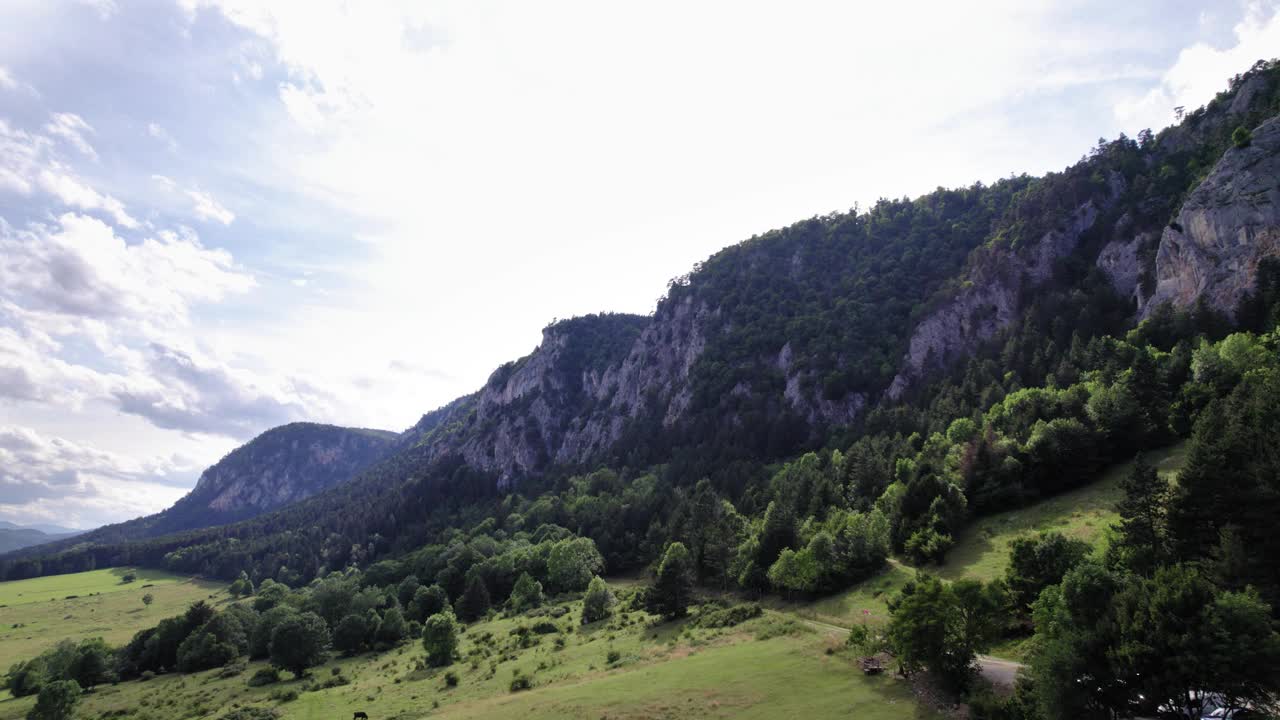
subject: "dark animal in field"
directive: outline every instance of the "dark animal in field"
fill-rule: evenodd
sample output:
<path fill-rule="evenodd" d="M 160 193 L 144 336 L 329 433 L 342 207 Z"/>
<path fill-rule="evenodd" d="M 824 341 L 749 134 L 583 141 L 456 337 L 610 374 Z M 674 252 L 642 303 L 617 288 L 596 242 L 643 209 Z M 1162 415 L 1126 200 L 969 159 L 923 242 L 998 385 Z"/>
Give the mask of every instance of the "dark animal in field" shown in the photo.
<path fill-rule="evenodd" d="M 353 720 L 368 720 L 368 714 L 362 711 L 356 711 L 353 716 Z"/>

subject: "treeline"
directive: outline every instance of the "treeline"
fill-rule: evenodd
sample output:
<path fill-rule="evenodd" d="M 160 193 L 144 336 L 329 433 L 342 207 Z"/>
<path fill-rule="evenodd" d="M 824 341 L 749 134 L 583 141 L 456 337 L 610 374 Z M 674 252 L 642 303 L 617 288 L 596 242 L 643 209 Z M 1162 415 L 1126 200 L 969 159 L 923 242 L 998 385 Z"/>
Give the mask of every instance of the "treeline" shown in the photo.
<path fill-rule="evenodd" d="M 166 672 L 193 672 L 231 666 L 244 659 L 270 661 L 273 666 L 300 676 L 335 652 L 348 655 L 388 650 L 410 639 L 432 636 L 432 618 L 443 615 L 470 623 L 496 612 L 526 613 L 542 607 L 549 599 L 587 595 L 583 623 L 606 617 L 615 599 L 598 578 L 604 563 L 591 539 L 576 537 L 562 527 L 542 526 L 531 532 L 504 533 L 483 525 L 443 546 L 428 547 L 400 561 L 379 563 L 362 572 L 353 568 L 329 574 L 295 590 L 268 578 L 256 586 L 246 573 L 230 586 L 231 595 L 242 599 L 219 609 L 204 601 L 195 602 L 186 611 L 139 632 L 125 645 L 111 648 L 98 638 L 81 642 L 64 641 L 39 656 L 13 665 L 4 677 L 4 686 L 15 696 L 32 695 L 58 683 L 73 682 L 82 689 L 120 680 L 145 679 Z M 431 582 L 423 583 L 413 571 L 423 572 Z M 257 680 L 271 681 L 270 673 Z"/>

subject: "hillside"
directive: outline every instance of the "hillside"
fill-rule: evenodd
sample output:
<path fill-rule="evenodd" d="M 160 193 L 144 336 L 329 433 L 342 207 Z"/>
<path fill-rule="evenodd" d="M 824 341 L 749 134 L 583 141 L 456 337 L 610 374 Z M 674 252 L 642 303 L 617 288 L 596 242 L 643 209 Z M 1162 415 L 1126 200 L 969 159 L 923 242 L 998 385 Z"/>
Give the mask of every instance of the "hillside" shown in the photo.
<path fill-rule="evenodd" d="M 666 486 L 690 488 L 703 477 L 750 515 L 764 511 L 770 463 L 861 437 L 852 450 L 890 456 L 916 453 L 904 444 L 911 432 L 937 432 L 957 417 L 974 416 L 1018 388 L 1076 381 L 1099 355 L 1086 347 L 1099 338 L 1120 336 L 1143 317 L 1176 333 L 1221 333 L 1247 299 L 1262 260 L 1277 253 L 1280 200 L 1266 182 L 1280 173 L 1280 69 L 1262 62 L 1209 104 L 1162 133 L 1101 143 L 1076 165 L 1041 178 L 1021 177 L 807 220 L 723 250 L 672 283 L 651 317 L 602 314 L 551 324 L 533 353 L 496 370 L 482 389 L 422 418 L 384 458 L 373 435 L 348 432 L 342 436 L 364 449 L 333 463 L 294 464 L 282 454 L 300 445 L 272 440 L 307 425 L 273 430 L 209 470 L 191 496 L 160 516 L 98 531 L 84 540 L 95 546 L 42 565 L 43 572 L 130 561 L 208 571 L 227 577 L 263 560 L 309 577 L 324 564 L 340 568 L 354 546 L 392 555 L 422 545 L 471 507 L 480 513 L 513 488 L 528 498 L 553 487 L 575 472 L 606 466 L 632 479 L 651 468 Z M 611 563 L 633 567 L 654 549 L 621 539 L 631 554 L 605 553 Z M 283 505 L 285 511 L 213 532 L 191 533 L 191 528 L 237 520 Z M 1020 498 L 977 495 L 969 500 L 978 515 Z M 314 527 L 331 547 L 300 544 L 287 533 Z M 367 465 L 357 480 L 301 504 L 287 504 L 346 478 Z M 231 558 L 220 550 L 230 537 L 254 540 Z M 155 543 L 119 546 L 124 540 L 187 531 Z M 1251 143 L 1233 145 L 1232 128 L 1253 127 Z M 639 518 L 625 530 L 640 538 L 655 530 Z M 905 524 L 893 542 L 902 545 L 917 527 Z"/>
<path fill-rule="evenodd" d="M 68 537 L 74 533 L 50 534 L 34 528 L 18 528 L 0 528 L 0 553 L 43 544 L 51 542 Z"/>
<path fill-rule="evenodd" d="M 96 529 L 50 546 L 49 551 L 56 552 L 76 545 L 118 543 L 232 523 L 253 517 L 310 497 L 348 480 L 392 451 L 396 441 L 396 434 L 376 430 L 354 429 L 310 423 L 293 423 L 268 430 L 232 452 L 202 473 L 194 489 L 168 509 L 154 515 Z"/>

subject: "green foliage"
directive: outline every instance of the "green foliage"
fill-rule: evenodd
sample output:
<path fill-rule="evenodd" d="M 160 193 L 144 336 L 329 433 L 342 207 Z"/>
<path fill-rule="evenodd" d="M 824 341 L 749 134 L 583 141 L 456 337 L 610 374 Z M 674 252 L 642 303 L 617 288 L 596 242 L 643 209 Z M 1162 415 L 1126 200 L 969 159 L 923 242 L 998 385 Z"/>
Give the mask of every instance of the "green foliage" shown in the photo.
<path fill-rule="evenodd" d="M 434 667 L 442 667 L 452 664 L 458 645 L 458 627 L 452 613 L 438 613 L 428 617 L 424 624 L 422 638 L 427 657 L 428 664 Z"/>
<path fill-rule="evenodd" d="M 1069 539 L 1056 531 L 1033 537 L 1016 538 L 1011 544 L 1010 560 L 1005 579 L 1014 612 L 1028 615 L 1033 604 L 1045 588 L 1060 583 L 1065 574 L 1086 559 L 1092 547 L 1083 541 Z"/>
<path fill-rule="evenodd" d="M 579 537 L 558 542 L 553 546 L 547 559 L 548 579 L 553 589 L 558 592 L 580 592 L 586 589 L 592 577 L 603 571 L 604 562 L 593 541 L 589 538 Z"/>
<path fill-rule="evenodd" d="M 393 607 L 387 610 L 376 627 L 375 640 L 382 647 L 393 647 L 401 643 L 408 635 L 408 627 L 403 614 L 399 608 Z"/>
<path fill-rule="evenodd" d="M 658 567 L 653 585 L 649 588 L 646 598 L 651 611 L 668 619 L 682 617 L 687 613 L 694 589 L 694 578 L 692 564 L 688 550 L 682 543 L 674 542 L 668 546 Z"/>
<path fill-rule="evenodd" d="M 614 596 L 607 584 L 599 576 L 592 578 L 583 599 L 582 620 L 583 624 L 595 622 L 608 618 L 612 613 L 612 609 L 615 602 Z"/>
<path fill-rule="evenodd" d="M 303 677 L 309 669 L 325 662 L 330 641 L 328 629 L 322 617 L 311 612 L 304 612 L 299 615 L 285 619 L 272 631 L 269 650 L 271 664 Z"/>
<path fill-rule="evenodd" d="M 36 703 L 27 716 L 28 720 L 71 720 L 76 706 L 79 702 L 82 691 L 81 687 L 73 680 L 59 680 L 47 684 L 40 690 Z"/>
<path fill-rule="evenodd" d="M 1187 566 L 1160 567 L 1151 578 L 1115 574 L 1094 563 L 1084 563 L 1068 573 L 1061 586 L 1047 589 L 1036 604 L 1035 617 L 1039 638 L 1031 669 L 1039 708 L 1048 720 L 1100 713 L 1153 714 L 1160 704 L 1171 703 L 1183 717 L 1202 714 L 1202 694 L 1187 691 L 1211 689 L 1231 708 L 1270 703 L 1269 687 L 1280 668 L 1280 638 L 1273 628 L 1269 608 L 1254 594 L 1218 590 L 1196 570 Z M 1090 683 L 1078 682 L 1087 673 Z"/>
<path fill-rule="evenodd" d="M 333 648 L 344 655 L 356 655 L 364 649 L 372 633 L 366 616 L 358 613 L 352 613 L 343 618 L 334 629 L 332 637 Z"/>
<path fill-rule="evenodd" d="M 975 663 L 976 653 L 985 648 L 996 634 L 997 620 L 1004 605 L 1002 590 L 998 585 L 985 586 L 978 581 L 962 581 L 948 585 L 932 575 L 921 574 L 903 588 L 901 594 L 891 605 L 891 619 L 887 636 L 896 658 L 907 673 L 927 669 L 943 682 L 955 689 L 967 688 L 976 675 Z"/>
<path fill-rule="evenodd" d="M 1241 149 L 1248 147 L 1252 141 L 1252 137 L 1251 133 L 1247 128 L 1240 126 L 1233 131 L 1231 137 L 1232 142 L 1236 148 Z"/>
<path fill-rule="evenodd" d="M 437 584 L 418 588 L 414 592 L 412 601 L 408 605 L 408 618 L 421 622 L 432 615 L 443 612 L 452 612 L 445 590 Z"/>
<path fill-rule="evenodd" d="M 1108 556 L 1111 561 L 1139 574 L 1148 575 L 1168 558 L 1168 533 L 1166 525 L 1166 512 L 1170 495 L 1169 485 L 1146 460 L 1144 455 L 1139 454 L 1130 473 L 1122 482 L 1123 498 L 1117 507 L 1120 518 L 1117 537 L 1108 549 Z"/>
<path fill-rule="evenodd" d="M 250 678 L 246 683 L 251 687 L 258 687 L 277 683 L 281 680 L 279 670 L 277 667 L 264 667 L 258 669 Z"/>
<path fill-rule="evenodd" d="M 517 613 L 542 606 L 544 601 L 541 582 L 534 580 L 530 573 L 526 572 L 521 574 L 515 585 L 507 602 L 508 609 Z"/>
<path fill-rule="evenodd" d="M 758 603 L 747 603 L 723 608 L 717 608 L 705 607 L 691 623 L 695 627 L 712 628 L 722 628 L 735 626 L 752 619 L 759 617 L 763 614 L 763 610 Z"/>
<path fill-rule="evenodd" d="M 459 619 L 465 622 L 472 622 L 485 616 L 490 610 L 490 596 L 482 576 L 478 574 L 473 574 L 467 584 L 466 590 L 458 600 L 455 607 Z"/>

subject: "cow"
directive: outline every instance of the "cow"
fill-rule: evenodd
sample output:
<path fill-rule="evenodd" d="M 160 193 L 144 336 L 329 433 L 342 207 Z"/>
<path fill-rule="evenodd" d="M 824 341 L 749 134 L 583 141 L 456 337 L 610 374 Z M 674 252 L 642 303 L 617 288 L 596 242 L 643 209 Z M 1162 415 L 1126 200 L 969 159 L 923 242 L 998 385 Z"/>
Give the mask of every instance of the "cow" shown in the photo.
<path fill-rule="evenodd" d="M 353 720 L 368 720 L 368 716 L 366 712 L 362 711 L 356 711 L 353 716 Z"/>

